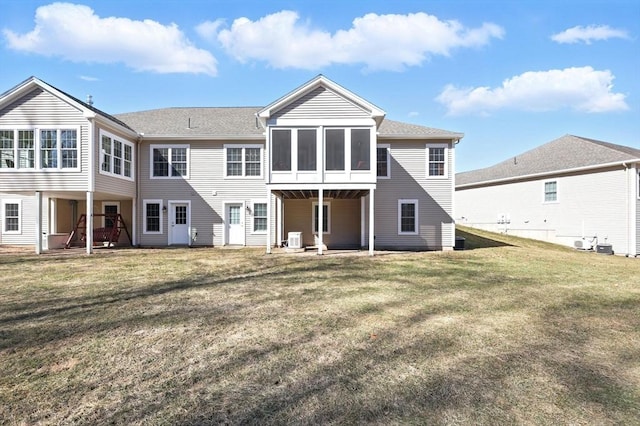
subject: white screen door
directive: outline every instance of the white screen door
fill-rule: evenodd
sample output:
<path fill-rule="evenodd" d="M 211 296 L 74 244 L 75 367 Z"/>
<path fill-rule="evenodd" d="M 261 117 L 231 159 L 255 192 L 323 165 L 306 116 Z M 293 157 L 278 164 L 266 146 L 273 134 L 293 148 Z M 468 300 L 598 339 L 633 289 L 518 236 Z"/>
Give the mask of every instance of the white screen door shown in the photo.
<path fill-rule="evenodd" d="M 244 223 L 242 215 L 242 204 L 227 204 L 227 244 L 232 245 L 245 245 L 244 236 Z"/>
<path fill-rule="evenodd" d="M 185 203 L 171 203 L 171 215 L 170 219 L 171 231 L 171 244 L 184 245 L 189 245 L 189 230 L 188 209 L 188 205 Z"/>

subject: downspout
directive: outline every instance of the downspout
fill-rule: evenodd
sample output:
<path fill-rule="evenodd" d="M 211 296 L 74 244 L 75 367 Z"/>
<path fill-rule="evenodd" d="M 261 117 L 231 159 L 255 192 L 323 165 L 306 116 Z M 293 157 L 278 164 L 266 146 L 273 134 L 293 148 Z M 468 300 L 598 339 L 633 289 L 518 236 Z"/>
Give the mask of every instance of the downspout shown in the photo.
<path fill-rule="evenodd" d="M 630 178 L 629 174 L 630 166 L 625 162 L 621 163 L 625 169 L 625 173 L 624 177 L 626 181 L 626 190 L 625 194 L 626 204 L 626 228 L 627 250 L 627 257 L 632 254 L 631 245 L 632 243 L 630 223 L 631 218 L 630 215 L 630 207 L 631 209 L 630 200 L 631 195 L 630 192 L 630 184 L 629 182 Z"/>
<path fill-rule="evenodd" d="M 88 183 L 86 201 L 85 235 L 86 237 L 86 253 L 90 255 L 93 251 L 93 206 L 95 186 L 95 155 L 96 151 L 95 128 L 95 114 L 89 111 L 85 116 L 89 123 L 88 146 L 89 144 L 88 163 Z"/>

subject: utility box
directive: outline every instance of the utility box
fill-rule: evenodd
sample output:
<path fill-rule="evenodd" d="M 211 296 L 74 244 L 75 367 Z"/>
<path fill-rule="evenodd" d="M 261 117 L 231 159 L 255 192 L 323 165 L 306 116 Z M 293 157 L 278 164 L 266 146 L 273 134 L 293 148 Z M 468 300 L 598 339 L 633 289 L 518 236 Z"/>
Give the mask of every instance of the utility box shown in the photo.
<path fill-rule="evenodd" d="M 613 253 L 612 245 L 610 244 L 597 244 L 596 247 L 596 252 L 599 254 L 612 255 Z"/>
<path fill-rule="evenodd" d="M 298 249 L 302 248 L 302 232 L 288 232 L 288 236 L 287 247 L 289 248 Z"/>

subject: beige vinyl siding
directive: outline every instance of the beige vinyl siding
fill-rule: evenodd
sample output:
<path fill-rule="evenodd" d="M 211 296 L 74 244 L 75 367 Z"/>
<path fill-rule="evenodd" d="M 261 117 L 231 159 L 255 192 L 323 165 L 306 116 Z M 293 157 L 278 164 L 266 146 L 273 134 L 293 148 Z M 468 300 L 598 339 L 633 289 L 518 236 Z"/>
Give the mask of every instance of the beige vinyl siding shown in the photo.
<path fill-rule="evenodd" d="M 120 200 L 114 199 L 110 199 L 108 200 L 94 200 L 93 207 L 94 214 L 103 214 L 102 206 L 103 202 L 115 202 L 119 203 L 120 207 L 119 211 L 133 240 L 132 227 L 132 201 L 125 199 Z M 78 219 L 82 214 L 86 214 L 86 200 L 79 200 L 77 213 Z M 95 229 L 103 227 L 104 216 L 96 216 L 94 219 L 93 228 Z M 129 241 L 124 230 L 122 230 L 118 240 L 119 245 L 129 245 Z M 66 229 L 68 220 L 60 221 L 60 213 L 67 209 L 61 206 L 62 210 L 58 210 L 59 215 L 58 224 L 63 225 Z M 64 204 L 65 199 L 59 201 Z"/>
<path fill-rule="evenodd" d="M 330 249 L 350 247 L 348 248 L 360 247 L 360 220 L 361 216 L 360 209 L 360 200 L 346 199 L 325 199 L 324 203 L 330 203 L 330 234 L 323 234 L 323 243 Z M 291 199 L 284 202 L 284 237 L 287 238 L 289 232 L 303 232 L 303 246 L 311 246 L 315 245 L 313 227 L 313 204 L 318 202 L 318 199 L 298 200 Z"/>
<path fill-rule="evenodd" d="M 133 141 L 121 133 L 109 128 L 94 126 L 94 139 L 96 147 L 94 153 L 95 163 L 95 168 L 94 172 L 95 178 L 95 192 L 111 194 L 116 196 L 131 197 L 135 197 L 136 191 L 136 181 L 100 173 L 102 160 L 100 130 L 104 130 L 122 141 L 126 141 L 133 144 L 133 160 L 132 164 L 133 170 L 132 177 L 135 178 L 137 174 L 136 168 L 138 167 L 136 141 Z"/>
<path fill-rule="evenodd" d="M 165 207 L 170 200 L 190 201 L 191 227 L 197 230 L 197 238 L 193 245 L 219 246 L 223 243 L 225 227 L 223 222 L 225 203 L 232 202 L 244 202 L 245 241 L 247 245 L 266 245 L 266 234 L 253 234 L 251 228 L 252 220 L 245 206 L 251 206 L 252 200 L 266 200 L 267 192 L 264 177 L 232 178 L 225 178 L 224 161 L 224 144 L 251 145 L 261 145 L 263 149 L 263 177 L 266 164 L 264 146 L 264 141 L 237 142 L 231 141 L 187 141 L 181 140 L 174 143 L 168 142 L 145 141 L 140 147 L 139 176 L 140 181 L 139 212 L 139 238 L 142 245 L 162 246 L 168 244 L 168 212 L 162 213 L 162 234 L 145 234 L 143 228 L 144 219 L 143 200 L 162 200 Z M 189 145 L 189 178 L 165 179 L 150 179 L 150 145 L 151 145 Z M 275 205 L 272 199 L 272 219 L 271 229 L 274 230 Z M 275 243 L 275 231 L 271 241 Z"/>
<path fill-rule="evenodd" d="M 422 249 L 436 250 L 452 246 L 454 229 L 452 216 L 453 210 L 453 145 L 448 141 L 405 141 L 380 139 L 377 143 L 390 143 L 390 179 L 378 179 L 375 194 L 375 248 L 391 248 Z M 418 235 L 398 235 L 398 203 L 399 199 L 418 200 Z M 427 158 L 426 145 L 431 144 L 448 144 L 447 159 L 448 176 L 444 178 L 427 177 Z"/>
<path fill-rule="evenodd" d="M 78 137 L 80 148 L 79 158 L 80 166 L 80 171 L 62 170 L 17 170 L 13 171 L 1 170 L 0 175 L 0 186 L 6 192 L 32 190 L 51 191 L 62 190 L 66 191 L 87 190 L 88 165 L 88 122 L 83 116 L 81 111 L 51 94 L 38 88 L 34 90 L 0 110 L 0 126 L 7 128 L 20 128 L 24 129 L 37 127 L 56 128 L 78 128 L 79 132 Z"/>
<path fill-rule="evenodd" d="M 319 87 L 286 106 L 275 114 L 272 118 L 298 119 L 311 118 L 332 119 L 337 118 L 341 119 L 348 118 L 370 118 L 370 115 L 360 107 L 335 93 L 323 87 Z"/>
<path fill-rule="evenodd" d="M 2 205 L 2 200 L 15 200 L 20 202 L 20 211 L 21 217 L 20 219 L 20 234 L 4 233 L 4 212 L 0 212 L 0 244 L 5 245 L 35 245 L 36 239 L 35 235 L 36 223 L 36 204 L 35 195 L 29 196 L 23 195 L 0 193 L 0 208 Z M 42 232 L 47 235 L 49 227 L 46 207 L 48 203 L 48 199 L 43 196 L 42 201 Z"/>
<path fill-rule="evenodd" d="M 612 244 L 614 252 L 625 255 L 628 250 L 628 200 L 626 174 L 622 167 L 613 169 L 593 171 L 586 173 L 550 177 L 519 182 L 456 191 L 456 214 L 460 223 L 485 229 L 533 238 L 571 246 L 583 237 L 598 237 L 598 242 Z M 557 181 L 557 202 L 544 203 L 544 182 Z M 498 214 L 509 214 L 510 224 L 497 224 Z"/>

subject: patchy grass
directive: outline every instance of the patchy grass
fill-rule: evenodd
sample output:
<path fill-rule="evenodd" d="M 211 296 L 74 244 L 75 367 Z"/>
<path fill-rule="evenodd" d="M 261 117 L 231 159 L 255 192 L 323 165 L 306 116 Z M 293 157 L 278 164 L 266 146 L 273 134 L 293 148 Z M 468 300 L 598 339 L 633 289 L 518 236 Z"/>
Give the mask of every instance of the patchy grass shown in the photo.
<path fill-rule="evenodd" d="M 262 250 L 180 249 L 99 251 L 93 256 L 65 253 L 38 255 L 0 251 L 0 424 L 167 424 L 268 423 L 587 424 L 637 424 L 640 414 L 640 260 L 580 252 L 538 242 L 463 229 L 470 250 L 444 253 L 381 253 L 374 258 L 355 255 L 264 255 Z"/>

